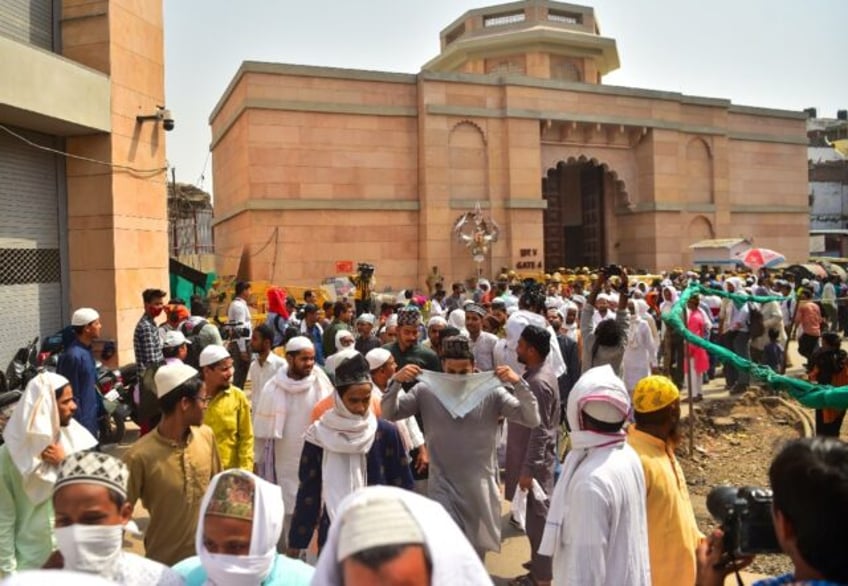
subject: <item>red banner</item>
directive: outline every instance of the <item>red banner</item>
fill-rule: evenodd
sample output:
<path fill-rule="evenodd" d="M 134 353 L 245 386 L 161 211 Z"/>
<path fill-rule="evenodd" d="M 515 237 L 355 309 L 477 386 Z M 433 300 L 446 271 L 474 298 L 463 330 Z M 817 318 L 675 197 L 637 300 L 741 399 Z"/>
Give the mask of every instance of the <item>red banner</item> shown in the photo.
<path fill-rule="evenodd" d="M 338 274 L 350 274 L 354 272 L 354 265 L 353 261 L 349 260 L 344 260 L 340 261 L 335 261 L 335 272 Z"/>

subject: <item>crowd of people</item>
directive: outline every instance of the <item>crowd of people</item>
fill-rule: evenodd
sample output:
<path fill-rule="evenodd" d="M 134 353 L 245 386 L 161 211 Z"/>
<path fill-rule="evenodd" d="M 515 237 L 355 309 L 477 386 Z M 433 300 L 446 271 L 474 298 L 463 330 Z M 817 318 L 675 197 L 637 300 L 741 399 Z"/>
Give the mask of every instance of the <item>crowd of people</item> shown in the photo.
<path fill-rule="evenodd" d="M 597 271 L 562 271 L 539 282 L 505 272 L 492 282 L 482 279 L 453 284 L 449 294 L 440 279 L 428 279 L 428 293 L 407 292 L 394 303 L 373 308 L 342 299 L 320 306 L 311 290 L 300 303 L 274 287 L 268 291 L 266 322 L 254 324 L 250 282 L 238 282 L 223 329 L 208 320 L 204 299 L 168 300 L 165 290 L 143 291 L 144 313 L 134 333 L 141 435 L 119 459 L 99 450 L 96 421 L 100 413 L 91 348 L 101 329 L 98 311 L 81 307 L 71 318 L 75 339 L 60 360 L 57 373 L 43 372 L 30 382 L 5 428 L 0 453 L 0 574 L 16 579 L 37 568 L 94 574 L 119 584 L 346 584 L 491 584 L 484 558 L 502 547 L 501 511 L 504 500 L 523 503 L 521 524 L 531 551 L 514 585 L 714 585 L 751 559 L 728 558 L 720 530 L 706 536 L 698 527 L 675 450 L 680 439 L 681 388 L 703 400 L 702 384 L 718 376 L 719 362 L 661 320 L 692 281 L 710 288 L 689 298 L 683 320 L 688 330 L 781 373 L 786 368 L 785 341 L 796 332 L 811 381 L 842 385 L 848 359 L 839 342 L 848 325 L 837 283 L 780 279 L 764 274 L 697 274 L 680 270 L 648 279 L 611 265 Z M 789 441 L 772 463 L 773 519 L 777 540 L 794 563 L 794 573 L 761 584 L 848 584 L 843 525 L 848 521 L 848 448 L 836 438 Z M 123 540 L 138 502 L 148 511 L 143 557 L 124 551 Z M 721 373 L 731 394 L 745 393 L 751 383 L 747 370 L 726 363 Z M 824 408 L 817 413 L 817 433 L 838 438 L 844 412 Z M 317 561 L 306 554 L 317 544 Z"/>

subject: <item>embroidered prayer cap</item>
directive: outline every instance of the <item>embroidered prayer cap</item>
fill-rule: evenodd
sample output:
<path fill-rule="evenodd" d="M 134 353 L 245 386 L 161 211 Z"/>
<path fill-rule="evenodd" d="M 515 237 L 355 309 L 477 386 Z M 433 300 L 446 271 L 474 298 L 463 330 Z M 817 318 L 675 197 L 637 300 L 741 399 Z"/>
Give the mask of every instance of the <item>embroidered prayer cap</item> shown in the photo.
<path fill-rule="evenodd" d="M 165 333 L 162 343 L 163 348 L 174 348 L 182 346 L 184 344 L 192 344 L 184 335 L 180 330 L 172 330 Z"/>
<path fill-rule="evenodd" d="M 337 388 L 350 386 L 355 384 L 370 383 L 370 366 L 367 359 L 358 353 L 353 356 L 342 361 L 335 369 L 335 384 Z"/>
<path fill-rule="evenodd" d="M 192 367 L 183 363 L 176 363 L 162 366 L 155 372 L 154 381 L 158 399 L 163 397 L 198 374 L 198 371 Z"/>
<path fill-rule="evenodd" d="M 365 357 L 368 363 L 370 372 L 376 370 L 382 367 L 392 356 L 390 352 L 383 348 L 375 348 L 368 352 Z"/>
<path fill-rule="evenodd" d="M 373 325 L 376 323 L 376 318 L 374 314 L 368 313 L 362 313 L 356 320 L 357 323 L 361 322 Z"/>
<path fill-rule="evenodd" d="M 469 313 L 474 313 L 482 317 L 483 317 L 489 313 L 487 311 L 482 305 L 472 302 L 465 305 L 464 309 L 467 315 Z"/>
<path fill-rule="evenodd" d="M 421 314 L 417 307 L 411 306 L 407 306 L 400 309 L 397 314 L 397 324 L 399 327 L 406 326 L 418 326 L 421 321 Z"/>
<path fill-rule="evenodd" d="M 61 487 L 73 484 L 96 484 L 116 492 L 126 499 L 127 492 L 128 468 L 121 460 L 105 453 L 89 450 L 84 450 L 70 454 L 60 463 L 56 482 L 53 488 L 54 495 Z"/>
<path fill-rule="evenodd" d="M 288 341 L 285 347 L 286 353 L 293 353 L 308 349 L 314 349 L 314 345 L 312 341 L 305 336 L 295 336 Z"/>
<path fill-rule="evenodd" d="M 76 327 L 81 326 L 85 326 L 100 318 L 99 314 L 94 308 L 78 308 L 73 314 L 71 322 L 71 325 Z"/>
<path fill-rule="evenodd" d="M 199 366 L 202 367 L 213 365 L 223 360 L 231 357 L 229 351 L 221 345 L 215 344 L 210 344 L 203 349 L 199 357 Z"/>
<path fill-rule="evenodd" d="M 225 472 L 219 477 L 204 514 L 252 521 L 254 516 L 254 509 L 256 486 L 252 477 L 242 470 L 234 469 Z"/>
<path fill-rule="evenodd" d="M 426 541 L 423 531 L 405 504 L 400 499 L 386 498 L 379 498 L 349 508 L 338 521 L 341 525 L 338 544 L 337 561 L 340 562 L 357 553 L 379 547 L 393 545 L 425 545 Z"/>
<path fill-rule="evenodd" d="M 652 375 L 643 378 L 636 384 L 633 394 L 633 407 L 636 412 L 643 413 L 648 413 L 660 410 L 671 404 L 681 396 L 676 385 L 668 377 L 657 375 Z"/>
<path fill-rule="evenodd" d="M 506 308 L 506 304 L 504 300 L 499 298 L 497 299 L 492 300 L 491 305 L 492 310 L 498 309 L 503 310 L 507 309 Z"/>
<path fill-rule="evenodd" d="M 443 341 L 441 343 L 444 359 L 473 359 L 473 355 L 471 351 L 469 338 L 460 335 L 456 335 L 441 340 Z"/>

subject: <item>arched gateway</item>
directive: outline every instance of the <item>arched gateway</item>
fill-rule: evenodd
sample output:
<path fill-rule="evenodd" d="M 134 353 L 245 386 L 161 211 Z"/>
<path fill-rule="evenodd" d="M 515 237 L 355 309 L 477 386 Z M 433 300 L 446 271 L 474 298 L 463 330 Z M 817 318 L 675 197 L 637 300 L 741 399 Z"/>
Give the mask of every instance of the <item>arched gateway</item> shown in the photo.
<path fill-rule="evenodd" d="M 623 184 L 612 170 L 595 159 L 580 157 L 561 161 L 548 170 L 542 181 L 542 194 L 548 205 L 543 215 L 545 260 L 546 270 L 552 271 L 559 267 L 600 266 L 609 262 L 612 255 L 607 246 L 609 225 L 607 210 L 616 204 L 617 197 L 623 194 Z"/>

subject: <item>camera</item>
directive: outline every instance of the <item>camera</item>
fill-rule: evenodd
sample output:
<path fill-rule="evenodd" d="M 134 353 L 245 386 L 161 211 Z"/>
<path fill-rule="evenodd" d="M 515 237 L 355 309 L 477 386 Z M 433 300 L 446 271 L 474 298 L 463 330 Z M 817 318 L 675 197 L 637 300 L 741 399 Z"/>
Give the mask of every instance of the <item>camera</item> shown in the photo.
<path fill-rule="evenodd" d="M 250 328 L 244 325 L 240 322 L 226 322 L 221 328 L 221 335 L 223 340 L 236 340 L 250 336 Z"/>
<path fill-rule="evenodd" d="M 373 275 L 375 271 L 375 267 L 368 263 L 359 263 L 357 267 L 357 271 L 361 277 L 365 280 L 369 280 Z"/>
<path fill-rule="evenodd" d="M 619 276 L 622 274 L 622 270 L 620 266 L 615 264 L 611 264 L 602 268 L 601 271 L 604 275 L 608 277 L 615 276 Z"/>
<path fill-rule="evenodd" d="M 169 109 L 161 109 L 159 112 L 159 117 L 161 118 L 164 130 L 167 131 L 172 131 L 175 126 L 175 122 L 172 114 Z"/>
<path fill-rule="evenodd" d="M 758 554 L 781 553 L 774 529 L 772 515 L 772 491 L 768 488 L 719 486 L 712 489 L 706 498 L 706 505 L 711 515 L 720 522 L 723 533 L 723 548 L 726 556 L 733 558 L 743 557 Z"/>

